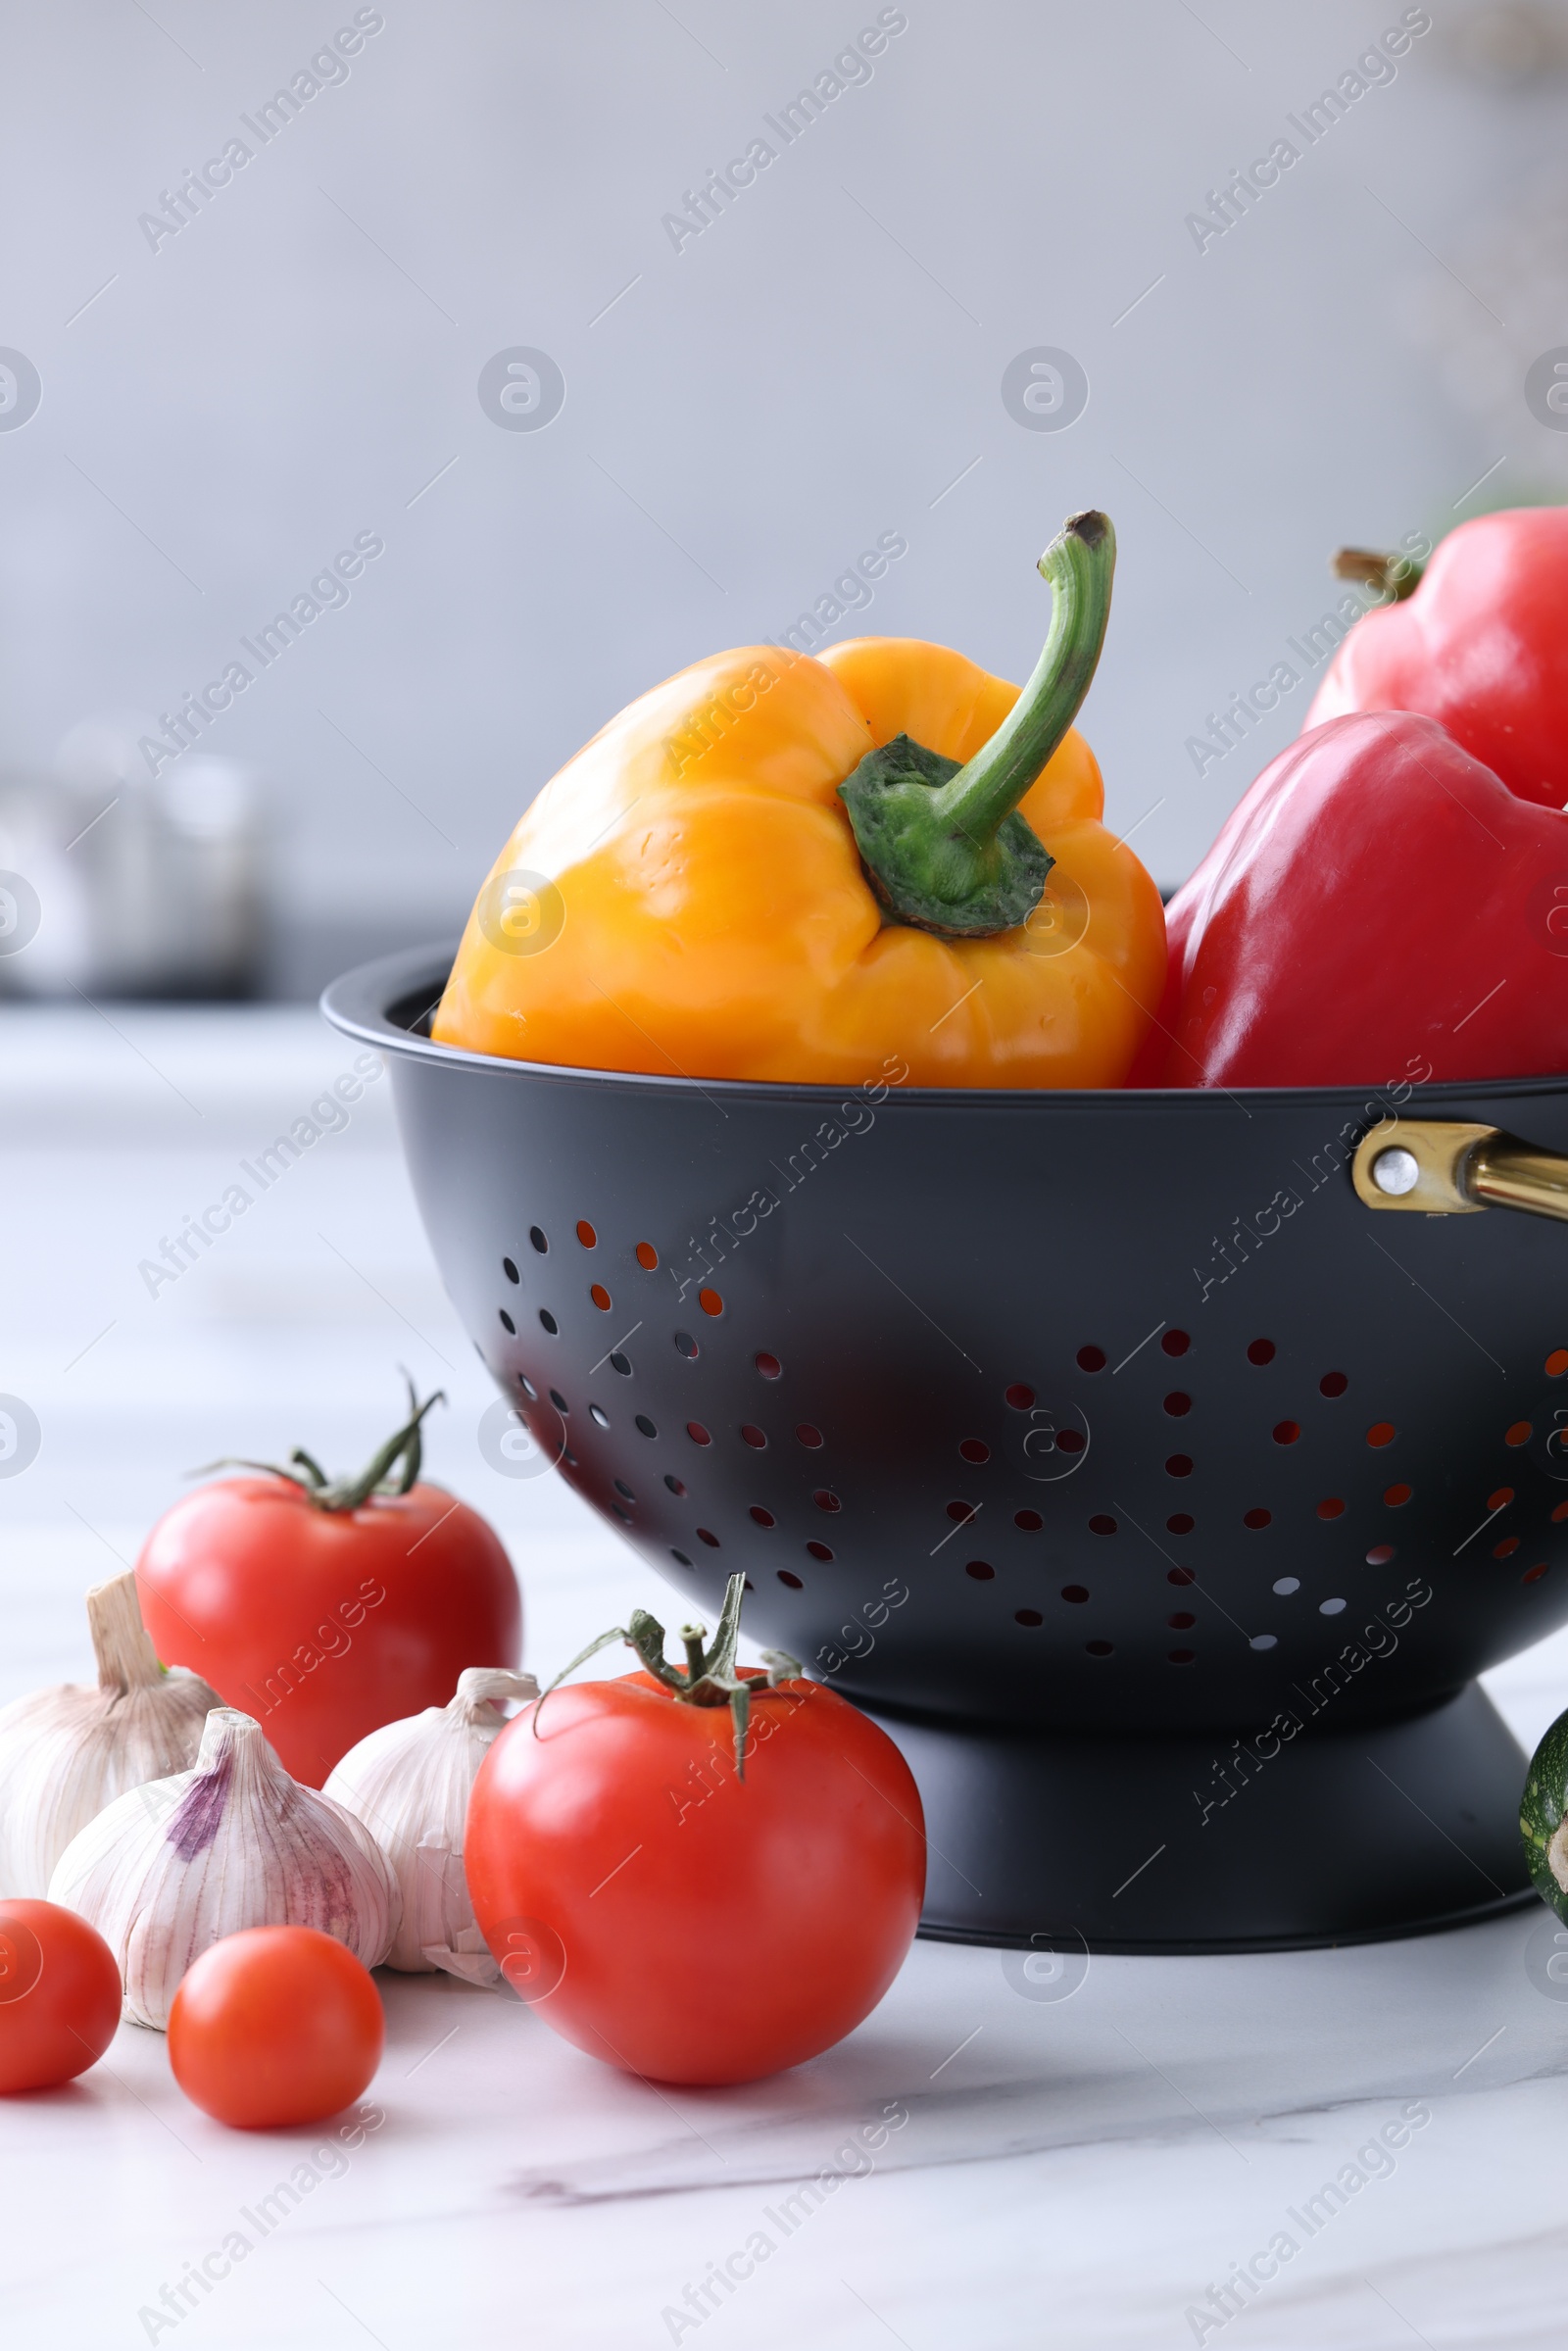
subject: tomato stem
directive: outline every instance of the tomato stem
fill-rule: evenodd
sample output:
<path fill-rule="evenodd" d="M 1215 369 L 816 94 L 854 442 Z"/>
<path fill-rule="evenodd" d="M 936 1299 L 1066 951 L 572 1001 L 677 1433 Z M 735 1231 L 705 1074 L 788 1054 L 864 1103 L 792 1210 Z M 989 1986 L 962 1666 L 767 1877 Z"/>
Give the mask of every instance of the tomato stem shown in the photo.
<path fill-rule="evenodd" d="M 752 1696 L 774 1690 L 784 1679 L 802 1677 L 801 1663 L 786 1652 L 771 1649 L 760 1652 L 768 1670 L 761 1680 L 735 1672 L 735 1656 L 746 1579 L 739 1571 L 730 1576 L 712 1646 L 705 1648 L 706 1629 L 694 1624 L 682 1628 L 679 1636 L 688 1653 L 685 1668 L 672 1666 L 664 1657 L 665 1628 L 647 1611 L 634 1609 L 627 1627 L 614 1627 L 599 1635 L 552 1680 L 532 1709 L 532 1730 L 536 1738 L 544 1700 L 577 1668 L 608 1645 L 620 1641 L 634 1649 L 647 1672 L 678 1701 L 701 1706 L 729 1705 L 732 1718 L 737 1778 L 744 1782 L 745 1748 Z"/>
<path fill-rule="evenodd" d="M 425 1415 L 436 1402 L 446 1402 L 444 1392 L 436 1391 L 420 1404 L 412 1377 L 405 1371 L 409 1394 L 409 1418 L 378 1449 L 357 1476 L 332 1481 L 304 1446 L 293 1447 L 289 1458 L 294 1468 L 242 1457 L 226 1456 L 188 1474 L 202 1477 L 227 1466 L 245 1467 L 287 1480 L 296 1486 L 314 1506 L 331 1513 L 353 1512 L 374 1496 L 402 1496 L 417 1483 L 422 1459 L 421 1426 Z"/>

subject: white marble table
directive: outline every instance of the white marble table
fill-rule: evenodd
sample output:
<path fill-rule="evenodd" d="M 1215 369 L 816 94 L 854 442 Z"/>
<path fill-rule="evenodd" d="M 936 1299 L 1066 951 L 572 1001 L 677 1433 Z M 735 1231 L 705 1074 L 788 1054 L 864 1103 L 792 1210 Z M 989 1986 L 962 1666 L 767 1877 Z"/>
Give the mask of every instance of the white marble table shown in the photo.
<path fill-rule="evenodd" d="M 188 2105 L 171 2080 L 161 2037 L 123 2027 L 104 2063 L 69 2089 L 0 2104 L 0 2298 L 6 2340 L 30 2346 L 429 2346 L 813 2345 L 813 2351 L 1017 2351 L 1192 2344 L 1502 2350 L 1560 2343 L 1568 2256 L 1559 2151 L 1568 2135 L 1568 2004 L 1544 1972 L 1554 1927 L 1543 1910 L 1459 1934 L 1336 1952 L 1226 1959 L 1097 1959 L 1070 1999 L 1030 1997 L 1002 1954 L 920 1943 L 878 2012 L 839 2049 L 782 2079 L 742 2090 L 659 2091 L 605 2070 L 562 2043 L 516 1999 L 436 1979 L 383 1978 L 390 2035 L 366 2136 L 226 2133 Z M 431 1473 L 489 1512 L 507 1538 L 526 1590 L 529 1662 L 547 1669 L 656 1586 L 561 1486 L 509 1482 L 485 1465 L 474 1433 L 490 1392 L 431 1274 L 397 1158 L 384 1088 L 371 1088 L 348 1131 L 327 1136 L 181 1281 L 150 1297 L 136 1265 L 349 1062 L 345 1046 L 305 1013 L 84 1013 L 0 1014 L 0 1390 L 26 1397 L 43 1428 L 38 1459 L 0 1487 L 0 1697 L 84 1669 L 78 1593 L 133 1548 L 187 1469 L 229 1448 L 268 1454 L 301 1440 L 347 1463 L 391 1424 L 399 1360 L 451 1395 L 431 1436 Z M 1491 1676 L 1493 1692 L 1527 1742 L 1568 1697 L 1568 1636 Z M 1244 2264 L 1277 2272 L 1221 2310 L 1207 2295 Z"/>

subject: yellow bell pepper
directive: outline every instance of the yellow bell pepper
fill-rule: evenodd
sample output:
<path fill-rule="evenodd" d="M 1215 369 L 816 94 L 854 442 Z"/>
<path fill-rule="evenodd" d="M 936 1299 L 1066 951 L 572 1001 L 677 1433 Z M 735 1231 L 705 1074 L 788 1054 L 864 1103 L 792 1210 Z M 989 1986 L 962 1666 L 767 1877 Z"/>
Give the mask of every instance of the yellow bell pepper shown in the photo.
<path fill-rule="evenodd" d="M 1166 953 L 1159 893 L 1134 855 L 1103 827 L 1101 771 L 1071 721 L 1095 671 L 1108 608 L 1115 542 L 1107 520 L 1075 515 L 1039 563 L 1054 591 L 1052 626 L 1042 661 L 1022 694 L 954 651 L 914 640 L 865 638 L 800 658 L 771 645 L 741 648 L 696 663 L 624 709 L 539 792 L 492 868 L 464 937 L 431 1031 L 440 1043 L 546 1063 L 709 1078 L 855 1084 L 902 1059 L 913 1084 L 977 1087 L 1108 1087 L 1122 1082 L 1160 997 Z"/>

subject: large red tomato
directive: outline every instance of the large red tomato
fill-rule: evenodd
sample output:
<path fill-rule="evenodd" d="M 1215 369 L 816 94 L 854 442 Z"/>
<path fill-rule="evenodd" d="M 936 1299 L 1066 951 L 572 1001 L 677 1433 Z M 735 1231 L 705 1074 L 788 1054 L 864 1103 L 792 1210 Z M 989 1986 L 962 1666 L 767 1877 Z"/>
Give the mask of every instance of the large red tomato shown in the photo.
<path fill-rule="evenodd" d="M 175 1504 L 152 1529 L 136 1566 L 143 1620 L 162 1659 L 199 1671 L 228 1705 L 255 1716 L 292 1777 L 318 1788 L 342 1754 L 373 1729 L 451 1699 L 460 1672 L 475 1664 L 515 1667 L 520 1659 L 522 1602 L 502 1542 L 482 1518 L 438 1487 L 414 1482 L 419 1459 L 416 1418 L 390 1458 L 386 1446 L 358 1480 L 328 1483 L 320 1472 L 271 1471 L 205 1486 Z"/>
<path fill-rule="evenodd" d="M 17 1897 L 0 1902 L 0 2094 L 53 2086 L 74 2078 L 98 2060 L 111 2043 L 121 2018 L 122 1992 L 118 1965 L 106 1941 L 89 1923 L 71 1910 L 46 1901 Z"/>
<path fill-rule="evenodd" d="M 535 1738 L 530 1707 L 493 1744 L 473 1788 L 465 1837 L 466 1871 L 479 1925 L 510 1982 L 557 2032 L 582 2049 L 640 2076 L 681 2083 L 725 2083 L 757 2079 L 814 2057 L 855 2028 L 879 2001 L 904 1960 L 918 1922 L 926 1864 L 922 1811 L 912 1776 L 892 1739 L 836 1692 L 795 1678 L 753 1699 L 744 1782 L 737 1777 L 728 1708 L 683 1702 L 647 1673 L 569 1686 L 549 1697 Z"/>

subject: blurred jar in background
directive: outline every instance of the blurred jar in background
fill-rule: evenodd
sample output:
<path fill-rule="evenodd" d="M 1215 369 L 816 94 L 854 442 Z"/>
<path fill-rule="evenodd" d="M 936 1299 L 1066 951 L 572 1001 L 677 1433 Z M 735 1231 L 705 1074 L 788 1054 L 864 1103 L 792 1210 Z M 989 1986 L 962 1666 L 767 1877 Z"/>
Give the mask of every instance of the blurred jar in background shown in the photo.
<path fill-rule="evenodd" d="M 62 739 L 50 775 L 0 777 L 0 995 L 234 999 L 255 991 L 264 948 L 264 849 L 261 797 L 253 772 L 229 760 L 188 752 L 154 780 L 137 746 L 152 722 L 132 714 L 84 721 Z"/>

